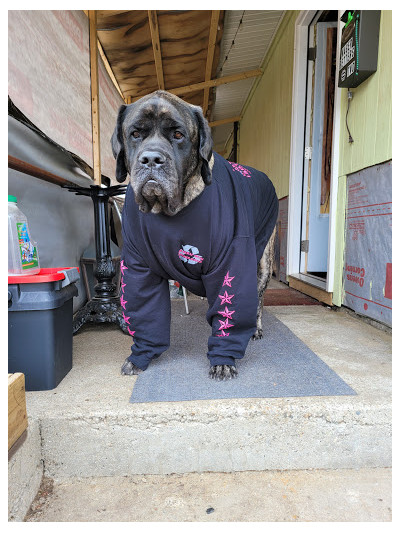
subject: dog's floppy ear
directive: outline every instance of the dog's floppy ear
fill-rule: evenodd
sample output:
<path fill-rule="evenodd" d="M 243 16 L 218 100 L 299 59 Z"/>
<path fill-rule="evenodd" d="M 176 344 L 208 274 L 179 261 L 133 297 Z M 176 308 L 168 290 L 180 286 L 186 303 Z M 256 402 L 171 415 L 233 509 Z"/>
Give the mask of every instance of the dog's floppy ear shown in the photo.
<path fill-rule="evenodd" d="M 202 109 L 198 106 L 194 106 L 194 111 L 196 119 L 198 124 L 199 138 L 199 156 L 202 160 L 201 175 L 205 184 L 208 185 L 211 183 L 212 172 L 210 168 L 209 164 L 212 154 L 212 150 L 213 142 L 211 134 L 211 130 L 206 119 L 203 115 Z"/>
<path fill-rule="evenodd" d="M 122 105 L 119 110 L 117 120 L 116 126 L 111 139 L 112 152 L 114 157 L 116 160 L 116 177 L 117 181 L 121 183 L 125 180 L 127 175 L 127 171 L 125 161 L 125 153 L 122 134 L 122 124 L 125 110 L 127 106 L 126 105 Z"/>

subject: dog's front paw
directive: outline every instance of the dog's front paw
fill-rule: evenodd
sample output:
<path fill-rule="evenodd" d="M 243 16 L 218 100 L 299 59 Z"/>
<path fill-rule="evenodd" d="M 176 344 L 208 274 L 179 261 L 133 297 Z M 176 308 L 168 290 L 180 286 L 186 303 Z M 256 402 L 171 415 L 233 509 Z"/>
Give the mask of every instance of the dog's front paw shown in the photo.
<path fill-rule="evenodd" d="M 127 358 L 121 368 L 121 374 L 124 375 L 137 375 L 143 371 L 143 370 L 137 367 Z"/>
<path fill-rule="evenodd" d="M 229 365 L 215 365 L 210 368 L 209 375 L 210 378 L 219 381 L 233 379 L 237 377 L 238 373 L 235 366 Z"/>
<path fill-rule="evenodd" d="M 263 329 L 261 328 L 257 328 L 253 336 L 252 335 L 252 340 L 258 340 L 262 338 L 263 338 Z"/>

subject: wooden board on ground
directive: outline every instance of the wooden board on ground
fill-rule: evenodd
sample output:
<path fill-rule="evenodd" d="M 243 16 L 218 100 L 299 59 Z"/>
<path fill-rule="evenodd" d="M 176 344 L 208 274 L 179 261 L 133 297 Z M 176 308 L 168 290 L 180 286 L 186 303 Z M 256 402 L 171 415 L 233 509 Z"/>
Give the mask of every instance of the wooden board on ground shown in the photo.
<path fill-rule="evenodd" d="M 25 394 L 25 379 L 24 374 L 20 373 L 8 374 L 8 448 L 9 450 L 27 428 L 28 424 Z"/>
<path fill-rule="evenodd" d="M 317 287 L 311 285 L 303 281 L 297 279 L 289 275 L 289 283 L 290 287 L 301 292 L 310 296 L 315 299 L 319 300 L 327 305 L 332 306 L 332 299 L 333 293 L 325 291 Z"/>

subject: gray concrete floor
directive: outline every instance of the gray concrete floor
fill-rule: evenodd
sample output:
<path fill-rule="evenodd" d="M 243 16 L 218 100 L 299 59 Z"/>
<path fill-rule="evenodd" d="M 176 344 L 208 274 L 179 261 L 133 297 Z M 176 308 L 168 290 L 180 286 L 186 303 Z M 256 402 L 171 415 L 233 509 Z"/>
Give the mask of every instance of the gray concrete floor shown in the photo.
<path fill-rule="evenodd" d="M 365 468 L 357 466 L 355 470 L 302 470 L 220 473 L 216 472 L 158 475 L 136 475 L 80 478 L 54 474 L 45 481 L 42 492 L 34 503 L 27 521 L 292 521 L 391 521 L 391 468 Z M 181 416 L 207 417 L 210 411 L 223 413 L 227 405 L 253 413 L 284 408 L 298 409 L 327 408 L 330 418 L 338 405 L 342 409 L 348 405 L 351 412 L 361 405 L 372 412 L 390 412 L 391 398 L 391 335 L 372 326 L 343 311 L 337 312 L 322 306 L 268 307 L 268 312 L 274 314 L 350 385 L 357 393 L 356 397 L 223 400 L 211 402 L 179 402 L 171 404 L 128 404 L 135 378 L 119 375 L 121 364 L 130 351 L 131 339 L 111 325 L 85 327 L 74 339 L 74 367 L 54 391 L 27 392 L 28 417 L 40 420 L 86 417 L 90 413 L 91 418 L 114 416 L 141 417 L 149 423 L 176 417 L 178 410 Z M 184 312 L 183 300 L 172 303 Z M 270 288 L 285 288 L 275 281 Z M 209 507 L 215 510 L 207 514 Z"/>
<path fill-rule="evenodd" d="M 175 474 L 164 476 L 139 476 L 57 480 L 45 480 L 39 494 L 26 518 L 28 522 L 255 522 L 386 522 L 391 521 L 391 469 L 363 469 L 363 470 L 266 472 L 206 473 Z"/>

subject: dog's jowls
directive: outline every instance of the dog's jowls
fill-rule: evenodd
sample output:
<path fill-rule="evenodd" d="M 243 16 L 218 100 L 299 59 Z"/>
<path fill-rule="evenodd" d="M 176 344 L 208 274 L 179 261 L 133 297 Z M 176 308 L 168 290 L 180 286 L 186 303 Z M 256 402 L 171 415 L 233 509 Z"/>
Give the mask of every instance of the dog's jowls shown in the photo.
<path fill-rule="evenodd" d="M 263 336 L 261 320 L 264 292 L 272 272 L 278 202 L 274 189 L 267 176 L 249 167 L 228 163 L 212 151 L 212 141 L 210 129 L 200 107 L 194 106 L 165 91 L 157 91 L 131 104 L 120 108 L 112 141 L 113 154 L 116 159 L 116 178 L 120 183 L 130 176 L 123 214 L 122 288 L 121 303 L 128 329 L 134 340 L 131 354 L 120 369 L 122 374 L 135 375 L 146 369 L 152 358 L 161 355 L 169 346 L 170 305 L 168 279 L 176 279 L 192 293 L 207 297 L 209 304 L 207 319 L 212 328 L 209 344 L 210 377 L 218 381 L 237 377 L 236 360 L 243 357 L 249 338 L 257 339 Z"/>

